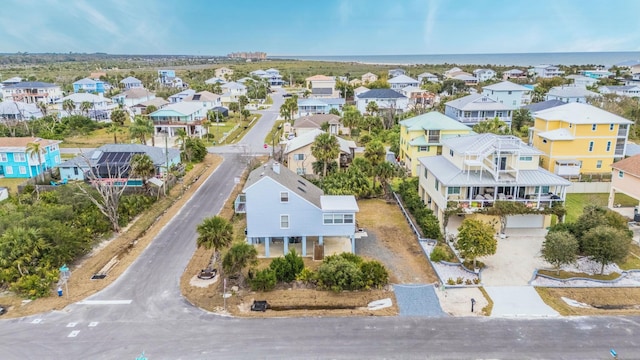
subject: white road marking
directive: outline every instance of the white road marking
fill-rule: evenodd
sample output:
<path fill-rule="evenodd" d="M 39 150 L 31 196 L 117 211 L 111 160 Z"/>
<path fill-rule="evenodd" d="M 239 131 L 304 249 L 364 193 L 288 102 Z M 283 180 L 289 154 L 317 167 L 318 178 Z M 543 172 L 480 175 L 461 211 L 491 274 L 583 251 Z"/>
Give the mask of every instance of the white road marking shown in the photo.
<path fill-rule="evenodd" d="M 91 327 L 95 327 L 100 323 L 98 322 L 89 322 L 91 323 L 87 326 Z"/>
<path fill-rule="evenodd" d="M 83 305 L 124 305 L 131 304 L 132 300 L 84 300 L 79 302 L 78 303 L 78 304 Z"/>
<path fill-rule="evenodd" d="M 68 323 L 66 327 L 74 327 L 78 324 L 75 322 L 70 322 L 72 323 Z"/>
<path fill-rule="evenodd" d="M 35 318 L 37 319 L 33 319 L 31 323 L 33 324 L 37 324 L 41 323 L 42 319 L 40 318 Z"/>
<path fill-rule="evenodd" d="M 72 331 L 67 337 L 76 337 L 79 333 L 81 331 L 77 330 L 74 330 L 76 331 Z"/>

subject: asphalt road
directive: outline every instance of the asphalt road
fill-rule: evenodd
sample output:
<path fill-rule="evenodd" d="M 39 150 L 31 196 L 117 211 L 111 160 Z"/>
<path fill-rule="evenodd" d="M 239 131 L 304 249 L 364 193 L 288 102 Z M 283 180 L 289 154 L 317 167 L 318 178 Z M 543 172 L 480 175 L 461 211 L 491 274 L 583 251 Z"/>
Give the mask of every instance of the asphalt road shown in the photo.
<path fill-rule="evenodd" d="M 144 350 L 148 359 L 196 359 L 247 358 L 294 359 L 305 358 L 494 359 L 610 359 L 609 349 L 615 347 L 620 359 L 640 358 L 639 318 L 621 317 L 530 319 L 372 317 L 366 318 L 236 319 L 220 317 L 191 306 L 179 293 L 179 279 L 195 249 L 196 227 L 204 217 L 214 215 L 220 210 L 234 186 L 234 177 L 239 176 L 246 164 L 244 155 L 264 153 L 264 136 L 271 128 L 283 98 L 274 95 L 274 105 L 251 130 L 239 144 L 215 150 L 222 154 L 225 160 L 191 199 L 124 274 L 107 288 L 82 302 L 71 305 L 63 310 L 24 318 L 0 320 L 0 359 L 134 359 Z"/>

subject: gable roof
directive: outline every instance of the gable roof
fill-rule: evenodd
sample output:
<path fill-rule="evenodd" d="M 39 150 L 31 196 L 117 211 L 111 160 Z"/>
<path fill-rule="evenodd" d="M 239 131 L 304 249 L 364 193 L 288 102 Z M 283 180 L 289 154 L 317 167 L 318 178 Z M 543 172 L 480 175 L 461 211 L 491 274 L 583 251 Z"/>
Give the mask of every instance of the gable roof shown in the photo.
<path fill-rule="evenodd" d="M 368 72 L 364 74 L 363 73 L 362 77 L 370 77 L 372 76 L 377 77 L 377 75 L 370 72 Z"/>
<path fill-rule="evenodd" d="M 335 78 L 323 75 L 315 75 L 305 79 L 305 81 L 333 81 L 334 79 Z"/>
<path fill-rule="evenodd" d="M 453 79 L 465 81 L 478 81 L 478 79 L 472 75 L 466 73 L 463 73 L 453 76 Z"/>
<path fill-rule="evenodd" d="M 208 91 L 202 91 L 197 93 L 196 93 L 184 99 L 183 101 L 209 101 L 214 102 L 218 100 L 221 96 L 217 94 L 212 93 Z"/>
<path fill-rule="evenodd" d="M 397 84 L 414 83 L 418 83 L 418 81 L 417 80 L 403 74 L 402 74 L 392 78 L 387 81 L 390 84 Z"/>
<path fill-rule="evenodd" d="M 17 83 L 4 87 L 4 89 L 18 89 L 39 88 L 48 88 L 59 87 L 58 85 L 50 83 L 40 82 L 36 81 L 30 82 L 32 81 L 28 81 L 26 82 L 21 82 Z"/>
<path fill-rule="evenodd" d="M 551 96 L 570 98 L 568 97 L 579 97 L 600 96 L 600 94 L 593 92 L 582 87 L 576 86 L 557 86 L 551 88 L 547 94 Z"/>
<path fill-rule="evenodd" d="M 479 94 L 472 94 L 467 96 L 447 102 L 445 105 L 461 110 L 510 110 L 511 108 L 506 105 L 495 100 L 485 95 Z"/>
<path fill-rule="evenodd" d="M 613 169 L 620 170 L 637 177 L 640 177 L 640 155 L 635 155 L 630 157 L 620 160 L 616 162 L 611 165 Z"/>
<path fill-rule="evenodd" d="M 131 83 L 142 83 L 142 81 L 134 77 L 130 76 L 127 77 L 120 81 L 120 83 L 124 84 Z"/>
<path fill-rule="evenodd" d="M 184 115 L 191 115 L 203 109 L 202 105 L 198 103 L 194 102 L 187 102 L 183 101 L 178 103 L 172 103 L 150 114 L 150 116 L 159 116 L 163 113 L 160 112 L 168 112 L 172 111 Z"/>
<path fill-rule="evenodd" d="M 326 88 L 320 88 L 314 87 L 313 89 L 312 87 L 311 94 L 314 95 L 330 95 L 333 93 L 333 89 L 328 87 Z"/>
<path fill-rule="evenodd" d="M 427 113 L 417 116 L 400 121 L 400 125 L 405 126 L 408 131 L 425 130 L 466 130 L 471 131 L 471 128 L 437 111 L 432 111 Z"/>
<path fill-rule="evenodd" d="M 433 74 L 428 72 L 425 72 L 420 74 L 419 73 L 418 77 L 437 77 L 437 76 Z"/>
<path fill-rule="evenodd" d="M 315 115 L 304 116 L 299 118 L 294 121 L 293 128 L 320 128 L 323 123 L 327 122 L 330 124 L 340 124 L 340 117 L 336 115 L 332 114 L 313 114 Z"/>
<path fill-rule="evenodd" d="M 123 97 L 133 99 L 137 99 L 147 97 L 152 95 L 156 95 L 154 93 L 144 88 L 139 87 L 137 88 L 133 88 L 125 91 L 113 97 Z"/>
<path fill-rule="evenodd" d="M 101 96 L 89 93 L 73 93 L 59 100 L 58 102 L 64 102 L 64 100 L 71 100 L 75 103 L 89 102 L 93 103 L 100 102 L 112 102 L 112 100 L 103 96 Z"/>
<path fill-rule="evenodd" d="M 524 143 L 523 141 L 516 137 L 511 135 L 498 135 L 490 133 L 484 133 L 482 134 L 474 134 L 463 136 L 446 138 L 441 141 L 451 149 L 458 153 L 475 152 L 490 147 L 499 148 L 504 140 L 511 143 L 511 146 L 516 143 L 521 155 L 541 155 L 545 153 L 535 148 Z"/>
<path fill-rule="evenodd" d="M 359 86 L 359 87 L 354 89 L 354 94 L 359 94 L 371 90 L 368 88 L 363 86 Z"/>
<path fill-rule="evenodd" d="M 205 84 L 212 84 L 219 83 L 223 84 L 227 82 L 226 81 L 220 78 L 216 77 L 213 77 L 206 80 L 205 79 Z M 248 78 L 243 78 L 246 79 L 250 79 Z"/>
<path fill-rule="evenodd" d="M 591 105 L 576 102 L 572 102 L 563 105 L 536 112 L 534 117 L 546 120 L 559 120 L 574 124 L 632 124 L 633 122 L 624 118 Z"/>
<path fill-rule="evenodd" d="M 156 98 L 134 105 L 134 107 L 142 107 L 155 106 L 159 108 L 169 103 L 168 101 L 160 97 L 156 97 Z"/>
<path fill-rule="evenodd" d="M 495 91 L 529 91 L 529 89 L 523 86 L 508 81 L 504 81 L 502 82 L 482 87 L 485 89 Z"/>
<path fill-rule="evenodd" d="M 191 89 L 187 89 L 177 93 L 170 96 L 168 97 L 171 98 L 185 98 L 194 94 L 195 92 L 195 90 Z"/>
<path fill-rule="evenodd" d="M 61 143 L 63 141 L 57 140 L 44 139 L 36 137 L 0 137 L 0 150 L 24 150 L 29 143 L 39 143 L 44 147 L 52 145 Z"/>
<path fill-rule="evenodd" d="M 38 118 L 43 116 L 42 112 L 36 105 L 36 104 L 20 102 L 21 101 L 7 101 L 9 100 L 0 102 L 0 115 L 18 115 L 27 119 L 34 117 Z"/>
<path fill-rule="evenodd" d="M 79 80 L 73 83 L 74 85 L 76 84 L 80 85 L 87 84 L 94 84 L 98 83 L 98 81 L 88 78 L 84 78 Z"/>
<path fill-rule="evenodd" d="M 157 147 L 138 144 L 107 144 L 81 155 L 75 157 L 62 163 L 57 166 L 64 168 L 78 166 L 84 168 L 88 167 L 87 161 L 92 166 L 96 165 L 103 154 L 132 153 L 143 153 L 148 155 L 156 166 L 160 166 L 165 164 L 167 157 L 171 160 L 179 156 L 180 152 L 178 149 L 168 148 L 168 157 L 164 152 L 164 148 Z"/>
<path fill-rule="evenodd" d="M 601 88 L 606 88 L 607 90 L 615 92 L 616 91 L 628 91 L 633 89 L 637 89 L 640 90 L 640 86 L 636 85 L 618 86 L 614 86 L 608 85 L 610 86 L 601 86 Z"/>
<path fill-rule="evenodd" d="M 528 109 L 532 114 L 536 112 L 552 108 L 558 106 L 565 105 L 566 103 L 560 100 L 555 99 L 553 100 L 548 100 L 541 102 L 536 103 L 532 103 L 523 107 L 524 109 Z"/>
<path fill-rule="evenodd" d="M 318 208 L 322 208 L 321 198 L 324 194 L 322 190 L 302 177 L 293 172 L 283 165 L 279 164 L 279 168 L 278 172 L 273 170 L 275 162 L 272 158 L 266 163 L 252 171 L 249 175 L 242 191 L 246 193 L 253 185 L 267 178 L 269 178 L 283 186 L 309 202 Z"/>
<path fill-rule="evenodd" d="M 316 128 L 290 140 L 286 142 L 284 153 L 287 154 L 291 152 L 314 143 L 316 137 L 326 132 Z M 346 153 L 351 153 L 351 149 L 356 148 L 355 142 L 343 139 L 339 137 L 334 135 L 338 141 L 339 146 L 341 152 Z"/>
<path fill-rule="evenodd" d="M 240 83 L 234 82 L 231 82 L 221 85 L 221 88 L 230 90 L 234 90 L 234 89 L 238 90 L 242 90 L 246 89 L 246 86 Z"/>
<path fill-rule="evenodd" d="M 404 95 L 394 90 L 382 88 L 380 89 L 372 89 L 356 96 L 359 99 L 390 99 L 407 98 Z"/>

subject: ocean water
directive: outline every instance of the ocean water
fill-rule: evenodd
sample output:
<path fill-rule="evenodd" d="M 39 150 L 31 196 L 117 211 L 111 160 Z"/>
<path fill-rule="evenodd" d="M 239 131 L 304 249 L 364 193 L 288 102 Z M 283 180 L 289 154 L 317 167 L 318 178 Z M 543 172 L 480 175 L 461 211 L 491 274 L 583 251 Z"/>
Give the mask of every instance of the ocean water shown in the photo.
<path fill-rule="evenodd" d="M 288 59 L 341 62 L 352 62 L 376 64 L 395 64 L 399 65 L 430 64 L 485 65 L 520 66 L 532 66 L 540 64 L 569 65 L 599 65 L 610 66 L 627 60 L 640 60 L 640 52 L 572 52 L 568 53 L 520 53 L 498 54 L 471 54 L 407 55 L 369 55 L 335 56 L 268 56 L 272 59 Z"/>

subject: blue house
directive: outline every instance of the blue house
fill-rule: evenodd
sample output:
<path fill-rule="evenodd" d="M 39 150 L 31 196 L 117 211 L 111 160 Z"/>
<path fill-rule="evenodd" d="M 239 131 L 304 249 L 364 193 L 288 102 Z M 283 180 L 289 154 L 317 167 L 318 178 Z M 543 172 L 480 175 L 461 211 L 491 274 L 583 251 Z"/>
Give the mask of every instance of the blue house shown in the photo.
<path fill-rule="evenodd" d="M 95 80 L 87 78 L 84 78 L 73 83 L 74 93 L 82 92 L 91 93 L 104 93 L 106 88 L 104 82 L 100 80 Z"/>
<path fill-rule="evenodd" d="M 142 81 L 134 77 L 130 76 L 129 76 L 120 81 L 120 83 L 125 90 L 127 90 L 135 88 L 141 88 L 144 86 L 143 85 Z"/>
<path fill-rule="evenodd" d="M 62 179 L 75 180 L 83 181 L 87 179 L 86 172 L 92 169 L 102 177 L 109 177 L 113 178 L 117 174 L 119 178 L 124 178 L 127 184 L 131 186 L 141 186 L 142 182 L 138 179 L 132 181 L 128 177 L 129 164 L 132 156 L 136 154 L 147 154 L 151 159 L 156 170 L 156 175 L 162 176 L 167 166 L 167 160 L 170 167 L 180 163 L 180 150 L 169 148 L 166 154 L 163 148 L 137 144 L 108 144 L 101 147 L 66 161 L 58 165 Z M 111 168 L 106 169 L 107 166 Z"/>
<path fill-rule="evenodd" d="M 2 137 L 0 140 L 0 175 L 9 178 L 32 178 L 47 170 L 57 166 L 61 161 L 60 153 L 58 144 L 62 142 L 58 140 L 50 140 L 33 137 Z M 37 154 L 30 154 L 27 148 L 30 143 L 36 143 L 40 144 L 40 156 Z"/>
<path fill-rule="evenodd" d="M 345 103 L 345 99 L 341 98 L 316 98 L 314 99 L 299 99 L 297 103 L 298 107 L 298 115 L 303 116 L 317 114 L 329 114 L 331 109 L 335 109 L 341 112 L 343 107 Z"/>
<path fill-rule="evenodd" d="M 247 226 L 246 230 L 247 242 L 257 247 L 259 256 L 283 255 L 288 253 L 290 248 L 295 248 L 298 254 L 309 257 L 313 245 L 324 246 L 330 253 L 355 252 L 356 224 L 356 214 L 359 210 L 354 196 L 324 195 L 322 190 L 287 168 L 271 160 L 250 173 L 242 192 L 235 201 L 235 212 L 246 213 Z"/>

